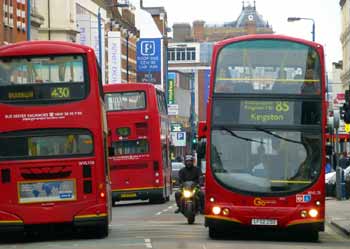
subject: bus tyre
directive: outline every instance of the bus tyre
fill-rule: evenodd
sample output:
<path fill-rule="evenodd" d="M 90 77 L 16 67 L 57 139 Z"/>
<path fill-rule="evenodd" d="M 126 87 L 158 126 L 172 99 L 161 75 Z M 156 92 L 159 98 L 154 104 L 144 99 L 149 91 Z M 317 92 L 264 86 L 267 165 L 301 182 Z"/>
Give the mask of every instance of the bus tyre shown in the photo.
<path fill-rule="evenodd" d="M 109 230 L 108 221 L 106 220 L 103 225 L 100 225 L 96 227 L 96 229 L 95 233 L 97 238 L 102 238 L 100 239 L 107 237 L 109 233 Z"/>

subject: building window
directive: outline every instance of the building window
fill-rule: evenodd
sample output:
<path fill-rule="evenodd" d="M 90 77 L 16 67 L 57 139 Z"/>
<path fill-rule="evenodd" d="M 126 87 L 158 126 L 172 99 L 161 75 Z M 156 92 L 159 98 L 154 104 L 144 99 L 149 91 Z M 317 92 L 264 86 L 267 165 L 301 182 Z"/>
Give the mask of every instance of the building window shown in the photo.
<path fill-rule="evenodd" d="M 168 60 L 170 61 L 174 61 L 175 59 L 175 48 L 169 48 L 168 51 Z"/>
<path fill-rule="evenodd" d="M 174 48 L 169 48 L 168 51 L 168 60 L 171 61 L 192 62 L 196 60 L 196 48 L 194 47 L 190 47 L 180 48 L 176 47 Z"/>

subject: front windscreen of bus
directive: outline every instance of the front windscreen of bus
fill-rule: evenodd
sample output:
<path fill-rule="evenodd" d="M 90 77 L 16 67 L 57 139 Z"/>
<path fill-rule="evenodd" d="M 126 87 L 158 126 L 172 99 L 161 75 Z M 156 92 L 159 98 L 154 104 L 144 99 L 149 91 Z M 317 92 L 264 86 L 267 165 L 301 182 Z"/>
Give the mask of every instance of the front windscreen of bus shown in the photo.
<path fill-rule="evenodd" d="M 124 92 L 106 93 L 105 95 L 105 99 L 106 107 L 107 111 L 121 111 L 134 110 L 138 110 L 145 109 L 146 107 L 146 103 L 145 92 L 141 91 L 134 91 L 132 92 Z"/>
<path fill-rule="evenodd" d="M 141 140 L 130 140 L 115 142 L 112 145 L 113 148 L 116 156 L 126 155 L 139 154 L 145 154 L 149 152 L 149 145 L 148 141 L 144 139 L 139 139 Z"/>
<path fill-rule="evenodd" d="M 295 94 L 320 95 L 321 91 L 320 77 L 321 73 L 320 59 L 318 54 L 313 48 L 303 44 L 289 41 L 279 40 L 249 40 L 230 44 L 221 49 L 218 55 L 216 71 L 214 93 L 235 93 L 258 94 Z"/>
<path fill-rule="evenodd" d="M 317 179 L 320 174 L 321 164 L 321 137 L 320 133 L 303 131 L 281 131 L 258 128 L 254 130 L 240 131 L 223 126 L 218 129 L 212 130 L 211 159 L 213 173 L 217 180 L 222 184 L 230 189 L 247 193 L 277 194 L 290 193 L 295 191 L 299 191 L 309 186 Z"/>
<path fill-rule="evenodd" d="M 84 57 L 79 55 L 65 55 L 63 56 L 57 56 L 14 58 L 8 57 L 4 58 L 0 58 L 0 101 L 8 103 L 38 103 L 36 104 L 62 102 L 82 99 L 87 95 L 87 74 L 85 74 Z"/>
<path fill-rule="evenodd" d="M 85 130 L 76 129 L 68 130 L 70 129 L 44 130 L 46 129 L 38 131 L 25 131 L 4 133 L 0 134 L 0 160 L 20 160 L 25 159 L 48 158 L 54 158 L 74 156 L 85 156 L 93 154 L 93 139 L 91 134 Z"/>

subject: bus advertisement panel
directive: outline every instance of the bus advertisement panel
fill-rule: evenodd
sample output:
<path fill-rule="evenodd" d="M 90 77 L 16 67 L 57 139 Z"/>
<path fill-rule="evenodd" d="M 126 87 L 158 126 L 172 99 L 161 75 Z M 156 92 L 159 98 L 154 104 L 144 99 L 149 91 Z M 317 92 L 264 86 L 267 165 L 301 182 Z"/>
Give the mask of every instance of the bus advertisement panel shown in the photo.
<path fill-rule="evenodd" d="M 169 123 L 166 108 L 164 93 L 157 90 L 152 84 L 140 83 L 132 84 L 110 84 L 104 86 L 104 90 L 109 132 L 109 144 L 110 158 L 109 156 L 112 185 L 113 204 L 117 201 L 138 199 L 145 200 L 149 199 L 153 203 L 164 202 L 168 200 L 172 190 L 170 176 L 171 172 L 169 158 Z"/>
<path fill-rule="evenodd" d="M 290 37 L 274 35 L 250 35 L 223 41 L 215 44 L 211 72 L 211 89 L 207 113 L 206 186 L 206 224 L 209 228 L 209 236 L 216 237 L 227 227 L 257 227 L 299 229 L 309 232 L 310 238 L 317 239 L 319 231 L 324 230 L 325 201 L 325 186 L 324 173 L 325 153 L 323 143 L 326 112 L 325 105 L 325 76 L 323 48 L 320 44 Z"/>
<path fill-rule="evenodd" d="M 107 145 L 107 127 L 98 68 L 95 55 L 91 48 L 67 42 L 37 41 L 19 43 L 0 47 L 0 188 L 2 195 L 0 202 L 0 231 L 21 230 L 40 224 L 55 224 L 68 223 L 77 227 L 86 226 L 93 227 L 98 235 L 103 237 L 108 234 L 108 224 L 110 219 L 108 162 L 106 153 Z"/>

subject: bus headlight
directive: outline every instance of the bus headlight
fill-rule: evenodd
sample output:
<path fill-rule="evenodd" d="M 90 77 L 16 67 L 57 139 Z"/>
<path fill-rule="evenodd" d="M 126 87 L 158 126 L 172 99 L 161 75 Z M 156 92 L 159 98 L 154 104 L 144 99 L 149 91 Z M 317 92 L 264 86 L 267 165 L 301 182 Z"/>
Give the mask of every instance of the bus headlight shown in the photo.
<path fill-rule="evenodd" d="M 300 215 L 302 218 L 306 218 L 307 216 L 307 211 L 306 210 L 302 210 L 300 213 Z"/>
<path fill-rule="evenodd" d="M 316 209 L 313 209 L 309 210 L 309 213 L 310 217 L 314 218 L 318 216 L 318 211 Z"/>
<path fill-rule="evenodd" d="M 217 206 L 214 206 L 212 209 L 213 214 L 217 215 L 220 214 L 221 210 L 221 208 Z"/>
<path fill-rule="evenodd" d="M 224 208 L 222 212 L 224 216 L 225 214 L 225 216 L 229 215 L 230 212 L 228 208 Z"/>
<path fill-rule="evenodd" d="M 193 196 L 193 192 L 188 190 L 184 190 L 183 193 L 184 198 L 191 198 Z"/>

